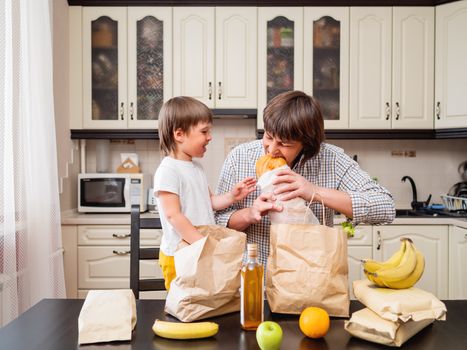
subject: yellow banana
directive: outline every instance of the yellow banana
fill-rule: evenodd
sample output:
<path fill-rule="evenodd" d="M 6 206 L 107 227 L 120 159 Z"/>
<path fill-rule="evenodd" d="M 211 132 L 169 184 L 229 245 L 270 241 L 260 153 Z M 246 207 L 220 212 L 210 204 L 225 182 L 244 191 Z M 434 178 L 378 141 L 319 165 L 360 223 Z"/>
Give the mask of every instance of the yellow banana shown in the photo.
<path fill-rule="evenodd" d="M 402 289 L 409 288 L 416 284 L 423 274 L 425 265 L 424 255 L 418 250 L 415 249 L 416 258 L 417 262 L 414 270 L 409 276 L 404 279 L 397 281 L 390 282 L 383 279 L 383 283 L 384 283 L 386 287 L 391 288 L 398 289 Z"/>
<path fill-rule="evenodd" d="M 368 259 L 362 260 L 364 270 L 370 273 L 374 273 L 383 268 L 388 268 L 397 266 L 400 262 L 405 252 L 407 239 L 402 237 L 401 244 L 399 250 L 392 255 L 389 259 L 383 262 L 377 261 L 372 259 Z"/>
<path fill-rule="evenodd" d="M 164 338 L 175 339 L 193 339 L 204 338 L 213 336 L 217 333 L 219 328 L 218 324 L 211 322 L 195 322 L 189 323 L 171 322 L 163 321 L 156 319 L 154 324 L 152 328 L 155 334 L 159 336 Z"/>
<path fill-rule="evenodd" d="M 375 283 L 379 285 L 379 281 L 383 282 L 384 287 L 384 283 L 391 282 L 399 281 L 408 277 L 414 270 L 416 266 L 417 262 L 416 254 L 415 249 L 411 241 L 407 241 L 405 251 L 403 256 L 400 262 L 397 266 L 389 268 L 384 268 L 377 271 L 374 275 L 375 279 Z"/>

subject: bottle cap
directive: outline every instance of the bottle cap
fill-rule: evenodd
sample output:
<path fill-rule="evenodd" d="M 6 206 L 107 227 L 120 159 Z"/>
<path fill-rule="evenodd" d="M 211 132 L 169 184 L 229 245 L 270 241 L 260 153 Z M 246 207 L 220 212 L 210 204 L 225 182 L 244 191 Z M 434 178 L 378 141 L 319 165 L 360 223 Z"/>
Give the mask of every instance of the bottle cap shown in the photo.
<path fill-rule="evenodd" d="M 248 256 L 255 257 L 257 257 L 257 244 L 255 243 L 249 243 L 248 242 L 247 247 Z"/>

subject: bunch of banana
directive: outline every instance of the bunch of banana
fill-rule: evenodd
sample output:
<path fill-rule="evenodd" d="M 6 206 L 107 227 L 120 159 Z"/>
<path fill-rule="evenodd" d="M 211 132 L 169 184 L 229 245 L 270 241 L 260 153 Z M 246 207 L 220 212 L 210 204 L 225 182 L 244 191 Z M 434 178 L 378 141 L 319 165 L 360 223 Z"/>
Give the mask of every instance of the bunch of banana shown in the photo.
<path fill-rule="evenodd" d="M 196 339 L 209 337 L 213 336 L 217 333 L 219 328 L 218 324 L 211 322 L 197 322 L 187 323 L 171 322 L 163 321 L 156 319 L 154 324 L 152 328 L 155 334 L 159 336 L 164 338 L 175 339 Z"/>
<path fill-rule="evenodd" d="M 424 256 L 420 251 L 416 249 L 411 239 L 407 238 L 401 238 L 401 246 L 399 250 L 391 256 L 388 260 L 381 262 L 371 259 L 362 260 L 364 272 L 368 279 L 377 285 L 383 287 L 398 289 L 410 288 L 420 279 L 424 271 L 425 263 Z"/>

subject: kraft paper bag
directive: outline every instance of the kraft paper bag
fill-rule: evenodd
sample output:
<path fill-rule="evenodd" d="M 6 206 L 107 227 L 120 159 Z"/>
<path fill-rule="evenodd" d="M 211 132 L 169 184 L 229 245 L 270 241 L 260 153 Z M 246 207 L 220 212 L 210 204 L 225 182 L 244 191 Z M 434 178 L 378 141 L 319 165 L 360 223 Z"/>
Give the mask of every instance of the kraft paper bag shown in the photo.
<path fill-rule="evenodd" d="M 344 328 L 351 334 L 356 337 L 373 342 L 395 347 L 399 347 L 409 339 L 423 329 L 435 321 L 435 318 L 430 318 L 419 321 L 410 320 L 406 322 L 396 321 L 398 322 L 389 321 L 384 319 L 369 309 L 366 308 L 353 313 L 351 319 L 345 322 Z"/>
<path fill-rule="evenodd" d="M 132 331 L 136 324 L 136 306 L 135 297 L 131 289 L 125 289 L 123 290 L 90 290 L 87 295 L 79 315 L 78 322 L 78 343 L 83 344 L 103 342 L 131 340 Z"/>
<path fill-rule="evenodd" d="M 184 322 L 188 322 L 233 312 L 240 310 L 240 297 L 239 293 L 240 283 L 240 274 L 247 236 L 241 232 L 215 225 L 209 225 L 196 228 L 206 237 L 190 245 L 185 242 L 180 244 L 174 256 L 177 277 L 172 282 L 166 300 L 165 311 Z"/>
<path fill-rule="evenodd" d="M 348 267 L 347 254 L 347 235 L 342 229 L 328 227 L 324 225 L 302 224 L 285 224 L 271 224 L 270 237 L 270 253 L 268 259 L 266 271 L 266 293 L 268 302 L 272 312 L 291 314 L 300 314 L 306 307 L 313 306 L 324 308 L 332 316 L 349 317 Z M 323 223 L 325 214 L 323 209 Z"/>
<path fill-rule="evenodd" d="M 446 305 L 431 293 L 414 287 L 406 289 L 396 289 L 384 288 L 377 286 L 370 281 L 366 279 L 364 280 L 358 280 L 353 282 L 353 290 L 356 298 L 363 304 L 384 319 L 391 321 L 400 321 L 405 322 L 409 320 L 420 321 L 428 319 L 445 320 L 447 311 Z"/>

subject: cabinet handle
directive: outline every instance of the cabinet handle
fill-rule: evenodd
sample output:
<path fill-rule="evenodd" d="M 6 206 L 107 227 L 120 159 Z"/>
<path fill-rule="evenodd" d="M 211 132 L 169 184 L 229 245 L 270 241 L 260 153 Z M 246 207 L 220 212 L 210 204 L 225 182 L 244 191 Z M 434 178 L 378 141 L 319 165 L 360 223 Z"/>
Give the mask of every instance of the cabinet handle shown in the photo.
<path fill-rule="evenodd" d="M 380 231 L 377 231 L 377 250 L 380 250 L 381 248 L 381 235 Z"/>
<path fill-rule="evenodd" d="M 130 254 L 130 251 L 121 251 L 113 250 L 113 253 L 117 255 L 126 255 Z"/>
<path fill-rule="evenodd" d="M 222 86 L 221 84 L 223 83 L 219 82 L 218 83 L 218 89 L 219 93 L 218 95 L 218 99 L 221 100 L 222 94 Z"/>
<path fill-rule="evenodd" d="M 436 116 L 439 121 L 440 119 L 440 112 L 441 114 L 440 107 L 440 102 L 438 101 L 436 105 Z"/>
<path fill-rule="evenodd" d="M 399 120 L 400 114 L 400 109 L 399 102 L 396 102 L 396 120 Z"/>
<path fill-rule="evenodd" d="M 131 120 L 134 120 L 134 110 L 133 105 L 134 105 L 132 101 L 130 104 L 130 116 Z"/>
<path fill-rule="evenodd" d="M 211 100 L 212 98 L 212 84 L 213 83 L 209 82 L 209 86 L 208 93 L 209 94 L 208 99 Z"/>
<path fill-rule="evenodd" d="M 390 106 L 389 102 L 386 102 L 386 120 L 389 120 L 390 116 Z"/>
<path fill-rule="evenodd" d="M 120 109 L 120 114 L 121 120 L 124 120 L 124 102 L 121 102 Z"/>
<path fill-rule="evenodd" d="M 130 237 L 130 234 L 113 234 L 111 235 L 115 238 L 122 239 Z"/>

